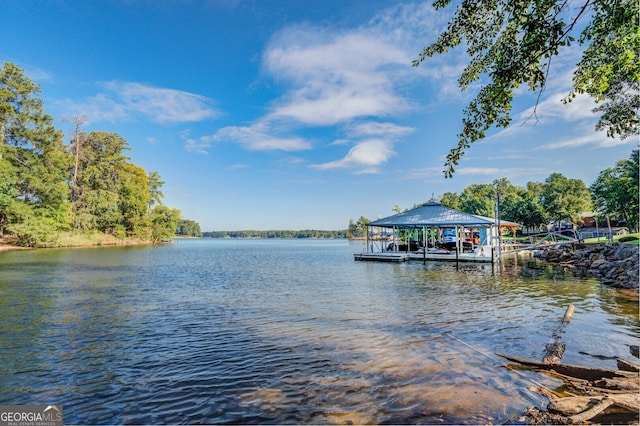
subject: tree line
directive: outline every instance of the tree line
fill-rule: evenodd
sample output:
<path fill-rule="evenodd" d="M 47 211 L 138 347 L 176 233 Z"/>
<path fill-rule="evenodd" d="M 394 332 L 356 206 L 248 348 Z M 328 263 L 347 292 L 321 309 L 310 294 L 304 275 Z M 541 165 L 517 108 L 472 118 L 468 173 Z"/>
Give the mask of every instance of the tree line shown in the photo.
<path fill-rule="evenodd" d="M 194 237 L 202 237 L 203 235 L 199 223 L 192 220 L 183 219 L 178 222 L 176 233 L 177 236 Z"/>
<path fill-rule="evenodd" d="M 347 230 L 269 230 L 264 231 L 256 230 L 242 230 L 240 231 L 220 231 L 204 232 L 202 236 L 213 238 L 282 238 L 286 239 L 299 238 L 315 238 L 322 239 L 347 238 Z"/>
<path fill-rule="evenodd" d="M 638 231 L 640 206 L 639 199 L 639 151 L 634 149 L 628 159 L 618 161 L 614 166 L 601 171 L 595 182 L 588 188 L 581 179 L 570 179 L 559 173 L 553 173 L 543 182 L 529 182 L 523 187 L 514 185 L 506 178 L 497 179 L 490 184 L 474 184 L 467 187 L 460 193 L 448 192 L 437 198 L 428 201 L 438 201 L 444 206 L 468 213 L 489 217 L 495 217 L 495 210 L 498 193 L 500 197 L 501 219 L 518 223 L 527 228 L 533 229 L 547 224 L 566 220 L 579 225 L 583 222 L 584 213 L 593 212 L 598 222 L 628 227 L 632 231 Z M 363 216 L 356 221 L 349 219 L 348 234 L 349 238 L 365 236 L 369 219 Z M 403 211 L 399 206 L 394 206 L 393 211 L 399 213 Z"/>
<path fill-rule="evenodd" d="M 39 97 L 40 87 L 25 76 L 22 69 L 6 61 L 0 70 L 0 237 L 11 234 L 23 245 L 34 246 L 55 244 L 63 233 L 82 235 L 101 233 L 110 235 L 118 239 L 133 238 L 147 242 L 156 242 L 174 236 L 181 220 L 180 211 L 163 205 L 161 188 L 164 183 L 157 172 L 149 172 L 134 163 L 124 153 L 130 149 L 128 142 L 116 133 L 100 131 L 86 132 L 80 130 L 86 118 L 79 116 L 73 116 L 74 134 L 69 144 L 64 142 L 62 132 L 54 127 L 52 116 L 44 112 L 44 101 Z"/>

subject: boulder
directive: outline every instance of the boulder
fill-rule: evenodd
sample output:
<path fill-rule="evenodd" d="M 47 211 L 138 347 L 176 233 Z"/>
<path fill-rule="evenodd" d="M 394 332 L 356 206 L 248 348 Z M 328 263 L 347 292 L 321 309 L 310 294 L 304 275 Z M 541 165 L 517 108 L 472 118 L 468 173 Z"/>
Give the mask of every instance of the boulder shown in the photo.
<path fill-rule="evenodd" d="M 635 244 L 608 243 L 604 244 L 581 244 L 544 247 L 533 255 L 550 263 L 572 263 L 576 268 L 576 274 L 584 276 L 591 276 L 599 278 L 605 284 L 619 288 L 629 288 L 638 290 L 640 286 L 639 278 L 640 274 L 640 253 L 639 246 Z"/>

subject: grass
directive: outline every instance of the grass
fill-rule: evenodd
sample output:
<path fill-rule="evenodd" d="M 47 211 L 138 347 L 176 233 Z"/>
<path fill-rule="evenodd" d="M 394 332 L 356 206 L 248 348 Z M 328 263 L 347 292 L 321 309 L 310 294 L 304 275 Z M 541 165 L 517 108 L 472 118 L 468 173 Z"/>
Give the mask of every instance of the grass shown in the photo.
<path fill-rule="evenodd" d="M 135 238 L 123 240 L 119 239 L 112 235 L 97 232 L 93 233 L 60 232 L 55 238 L 55 242 L 44 245 L 47 247 L 79 247 L 100 246 L 131 245 L 144 244 L 145 242 L 139 239 Z"/>
<path fill-rule="evenodd" d="M 621 242 L 629 244 L 640 244 L 640 233 L 634 233 L 632 234 L 613 236 L 614 242 Z M 609 240 L 605 237 L 600 237 L 598 238 L 590 238 L 583 241 L 586 243 L 603 243 Z"/>

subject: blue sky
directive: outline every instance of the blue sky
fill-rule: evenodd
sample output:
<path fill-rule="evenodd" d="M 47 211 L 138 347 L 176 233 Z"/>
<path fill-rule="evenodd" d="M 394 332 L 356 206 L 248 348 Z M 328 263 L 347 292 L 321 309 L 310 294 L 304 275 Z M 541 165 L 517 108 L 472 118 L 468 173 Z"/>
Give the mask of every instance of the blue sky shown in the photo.
<path fill-rule="evenodd" d="M 579 59 L 577 44 L 555 59 L 548 86 L 531 118 L 537 95 L 521 89 L 514 103 L 512 125 L 473 145 L 463 158 L 453 179 L 444 179 L 442 172 L 446 154 L 456 145 L 463 109 L 475 95 L 477 86 L 460 93 L 456 80 L 467 59 L 462 48 L 413 68 L 411 62 L 426 44 L 434 40 L 447 23 L 448 14 L 434 11 L 429 3 L 392 0 L 279 0 L 175 0 L 51 1 L 4 0 L 0 13 L 0 60 L 18 64 L 31 79 L 41 85 L 46 110 L 70 139 L 73 127 L 63 120 L 76 115 L 88 117 L 82 129 L 116 132 L 129 141 L 131 162 L 160 173 L 164 181 L 165 204 L 182 210 L 183 217 L 198 221 L 204 231 L 250 229 L 345 229 L 350 219 L 383 217 L 392 214 L 394 205 L 406 208 L 447 192 L 460 192 L 467 186 L 506 177 L 515 185 L 544 180 L 554 171 L 592 184 L 600 171 L 627 157 L 638 144 L 636 139 L 617 142 L 594 130 L 597 119 L 590 111 L 595 106 L 588 97 L 579 97 L 569 105 L 560 104 L 570 87 L 572 70 Z"/>

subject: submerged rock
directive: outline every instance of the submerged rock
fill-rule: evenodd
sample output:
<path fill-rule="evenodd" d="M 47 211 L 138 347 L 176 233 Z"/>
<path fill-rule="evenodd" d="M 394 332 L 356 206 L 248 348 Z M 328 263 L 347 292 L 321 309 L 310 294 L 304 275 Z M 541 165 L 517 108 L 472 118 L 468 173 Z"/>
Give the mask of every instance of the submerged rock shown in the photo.
<path fill-rule="evenodd" d="M 578 276 L 590 276 L 598 278 L 602 283 L 616 288 L 639 289 L 640 285 L 640 246 L 634 244 L 612 243 L 604 244 L 578 244 L 542 247 L 533 255 L 543 260 L 554 263 L 563 263 L 573 265 Z"/>

